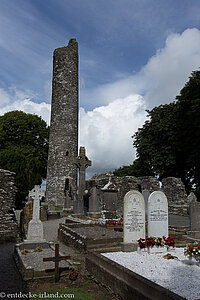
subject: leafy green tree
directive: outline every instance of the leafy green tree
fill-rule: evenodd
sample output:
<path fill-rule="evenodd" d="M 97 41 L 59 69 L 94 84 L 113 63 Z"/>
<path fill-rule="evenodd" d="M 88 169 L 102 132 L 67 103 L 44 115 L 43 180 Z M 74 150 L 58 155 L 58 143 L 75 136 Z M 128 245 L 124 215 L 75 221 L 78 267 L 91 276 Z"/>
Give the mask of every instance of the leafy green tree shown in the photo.
<path fill-rule="evenodd" d="M 184 179 L 187 185 L 189 190 L 190 190 L 192 186 L 196 186 L 197 191 L 200 189 L 200 159 L 199 161 L 200 153 L 200 71 L 194 71 L 191 75 L 188 82 L 185 84 L 184 88 L 180 91 L 180 95 L 176 96 L 178 108 L 177 125 L 177 132 L 178 130 L 177 139 L 178 148 L 177 165 L 181 168 L 182 166 L 182 172 L 184 172 Z"/>
<path fill-rule="evenodd" d="M 137 131 L 133 137 L 134 141 L 133 145 L 137 148 L 137 158 L 141 160 L 141 165 L 150 167 L 154 175 L 159 175 L 160 179 L 167 176 L 177 176 L 176 165 L 176 122 L 177 108 L 175 103 L 172 103 L 168 105 L 163 105 L 156 107 L 151 111 L 147 111 L 148 113 L 149 120 L 146 121 L 142 128 Z"/>
<path fill-rule="evenodd" d="M 115 176 L 121 177 L 126 176 L 133 176 L 137 177 L 144 176 L 150 176 L 154 175 L 150 165 L 147 161 L 146 165 L 145 162 L 141 159 L 139 158 L 135 160 L 132 165 L 128 166 L 125 166 L 121 167 L 113 172 Z"/>
<path fill-rule="evenodd" d="M 46 122 L 36 115 L 28 114 L 21 111 L 12 111 L 0 116 L 0 168 L 12 171 L 16 173 L 16 185 L 18 189 L 16 203 L 17 207 L 20 207 L 22 202 L 27 195 L 29 190 L 33 188 L 35 184 L 41 184 L 43 178 L 46 178 L 47 161 L 48 153 L 48 147 L 49 129 L 47 126 Z"/>
<path fill-rule="evenodd" d="M 196 195 L 200 197 L 200 110 L 200 71 L 194 71 L 180 93 L 176 98 L 176 102 L 156 107 L 149 111 L 147 111 L 149 119 L 145 123 L 141 129 L 140 127 L 133 137 L 134 139 L 133 144 L 136 148 L 137 152 L 137 158 L 130 167 L 123 167 L 115 171 L 123 176 L 131 174 L 137 176 L 153 174 L 160 177 L 159 179 L 170 176 L 180 177 L 185 184 L 187 192 L 195 188 Z"/>

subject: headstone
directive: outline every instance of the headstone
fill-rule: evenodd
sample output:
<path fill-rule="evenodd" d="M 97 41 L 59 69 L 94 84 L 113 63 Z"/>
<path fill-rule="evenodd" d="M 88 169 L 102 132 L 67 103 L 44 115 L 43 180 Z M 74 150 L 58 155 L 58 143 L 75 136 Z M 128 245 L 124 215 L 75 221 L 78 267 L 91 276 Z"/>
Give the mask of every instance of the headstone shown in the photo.
<path fill-rule="evenodd" d="M 40 220 L 43 221 L 47 221 L 48 217 L 47 216 L 47 208 L 45 207 L 41 207 L 40 210 Z"/>
<path fill-rule="evenodd" d="M 107 175 L 109 175 L 109 180 L 107 184 L 101 189 L 102 193 L 103 207 L 104 210 L 112 212 L 116 212 L 117 208 L 118 198 L 118 191 L 119 191 L 115 184 L 112 182 L 112 178 L 113 174 L 111 172 Z"/>
<path fill-rule="evenodd" d="M 90 196 L 91 194 L 89 201 L 89 212 L 100 212 L 101 210 L 101 202 L 99 193 L 96 187 L 92 187 L 90 191 Z"/>
<path fill-rule="evenodd" d="M 200 202 L 191 202 L 190 205 L 190 227 L 191 231 L 199 231 L 200 234 Z"/>
<path fill-rule="evenodd" d="M 148 205 L 148 236 L 158 237 L 162 237 L 163 236 L 168 237 L 168 203 L 167 198 L 163 192 L 159 191 L 155 191 L 149 196 Z"/>
<path fill-rule="evenodd" d="M 122 250 L 125 251 L 133 251 L 135 248 L 136 243 L 139 238 L 145 238 L 145 204 L 144 199 L 141 193 L 135 190 L 132 190 L 127 193 L 126 194 L 124 198 L 124 212 L 123 217 L 124 215 L 123 234 L 124 232 L 123 237 Z"/>
<path fill-rule="evenodd" d="M 48 210 L 51 211 L 55 211 L 55 202 L 52 200 L 48 202 Z"/>
<path fill-rule="evenodd" d="M 40 195 L 36 194 L 33 204 L 33 214 L 32 219 L 29 223 L 28 225 L 27 240 L 26 238 L 25 242 L 45 242 L 44 236 L 43 233 L 43 225 L 40 219 L 40 201 L 39 196 Z"/>

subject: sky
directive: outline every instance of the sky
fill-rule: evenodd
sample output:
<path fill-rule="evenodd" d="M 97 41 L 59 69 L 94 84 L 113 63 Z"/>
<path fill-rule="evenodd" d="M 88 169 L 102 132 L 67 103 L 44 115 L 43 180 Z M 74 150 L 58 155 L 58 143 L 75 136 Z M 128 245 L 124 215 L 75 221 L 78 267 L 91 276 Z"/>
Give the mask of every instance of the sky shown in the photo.
<path fill-rule="evenodd" d="M 132 136 L 144 123 L 147 118 L 147 109 L 172 102 L 186 83 L 192 71 L 199 69 L 200 65 L 200 0 L 194 0 L 61 0 L 0 0 L 0 115 L 13 110 L 19 110 L 39 115 L 50 125 L 52 66 L 52 57 L 54 49 L 67 45 L 70 38 L 76 38 L 79 45 L 79 146 L 85 146 L 88 158 L 92 161 L 92 167 L 87 168 L 88 178 L 96 173 L 102 173 L 112 171 L 124 165 L 130 165 L 136 157 Z"/>

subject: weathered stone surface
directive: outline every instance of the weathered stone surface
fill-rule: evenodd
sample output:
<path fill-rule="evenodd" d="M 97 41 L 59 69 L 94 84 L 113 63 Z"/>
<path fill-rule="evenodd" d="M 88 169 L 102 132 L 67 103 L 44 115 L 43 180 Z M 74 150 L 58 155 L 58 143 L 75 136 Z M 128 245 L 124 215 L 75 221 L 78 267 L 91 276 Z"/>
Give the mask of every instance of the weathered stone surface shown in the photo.
<path fill-rule="evenodd" d="M 170 177 L 162 179 L 162 189 L 166 196 L 168 200 L 168 206 L 170 214 L 181 215 L 185 216 L 188 215 L 188 209 L 189 199 L 186 194 L 185 187 L 180 178 Z M 152 176 L 135 177 L 133 176 L 117 177 L 113 176 L 112 181 L 116 186 L 119 189 L 118 194 L 118 201 L 117 206 L 118 212 L 123 212 L 123 200 L 126 193 L 131 190 L 137 190 L 141 192 L 146 191 L 152 192 L 160 190 L 160 183 L 157 179 Z M 89 191 L 94 187 L 96 187 L 96 191 L 102 201 L 103 194 L 101 190 L 104 185 L 108 182 L 109 175 L 103 174 L 98 174 L 100 175 L 95 175 L 90 179 L 87 182 L 86 186 Z"/>
<path fill-rule="evenodd" d="M 101 189 L 102 193 L 102 206 L 103 210 L 105 210 L 111 212 L 116 212 L 118 207 L 117 203 L 118 201 L 118 189 L 114 183 L 112 181 L 112 176 L 110 173 L 109 178 L 109 180 L 107 184 Z"/>
<path fill-rule="evenodd" d="M 196 202 L 197 200 L 197 199 L 196 195 L 192 192 L 187 196 L 187 201 L 189 204 L 193 202 Z"/>
<path fill-rule="evenodd" d="M 137 180 L 140 187 L 140 190 L 143 191 L 144 189 L 149 190 L 150 193 L 159 189 L 159 182 L 155 177 L 151 176 L 141 176 L 143 177 L 138 177 Z"/>
<path fill-rule="evenodd" d="M 0 169 L 0 241 L 11 241 L 16 239 L 18 235 L 17 221 L 16 220 L 13 209 L 15 208 L 15 197 L 17 189 L 16 190 L 15 181 L 15 173 L 6 170 Z"/>
<path fill-rule="evenodd" d="M 184 185 L 180 178 L 170 177 L 162 179 L 162 188 L 168 200 L 169 208 L 169 213 L 174 214 L 183 215 L 187 215 L 188 209 L 188 201 L 187 196 Z"/>
<path fill-rule="evenodd" d="M 28 228 L 28 224 L 32 218 L 33 210 L 33 198 L 28 197 L 28 200 L 24 207 L 22 213 L 21 211 L 20 225 L 21 233 L 23 238 L 25 238 L 27 233 Z"/>
<path fill-rule="evenodd" d="M 200 232 L 200 202 L 191 202 L 190 205 L 190 227 L 191 231 L 196 231 Z"/>
<path fill-rule="evenodd" d="M 155 178 L 151 176 L 141 177 L 138 178 L 133 176 L 129 176 L 119 177 L 113 176 L 112 179 L 113 184 L 115 185 L 118 190 L 117 196 L 118 200 L 117 201 L 117 210 L 120 212 L 124 211 L 123 210 L 123 200 L 126 193 L 131 190 L 137 190 L 141 192 L 146 189 L 148 188 L 152 192 L 159 189 L 159 181 Z M 91 188 L 95 187 L 98 195 L 102 202 L 103 201 L 103 197 L 102 190 L 101 190 L 107 183 L 109 179 L 109 175 L 107 174 L 100 174 L 98 175 L 94 175 L 91 179 L 87 181 L 87 189 L 90 191 Z"/>
<path fill-rule="evenodd" d="M 57 205 L 63 204 L 65 196 L 66 180 L 68 176 L 72 177 L 76 186 L 77 183 L 77 167 L 75 163 L 76 158 L 78 155 L 78 44 L 75 39 L 71 39 L 67 47 L 55 49 L 53 61 L 53 76 L 52 97 L 51 120 L 50 131 L 49 150 L 47 174 L 46 201 L 54 200 Z"/>

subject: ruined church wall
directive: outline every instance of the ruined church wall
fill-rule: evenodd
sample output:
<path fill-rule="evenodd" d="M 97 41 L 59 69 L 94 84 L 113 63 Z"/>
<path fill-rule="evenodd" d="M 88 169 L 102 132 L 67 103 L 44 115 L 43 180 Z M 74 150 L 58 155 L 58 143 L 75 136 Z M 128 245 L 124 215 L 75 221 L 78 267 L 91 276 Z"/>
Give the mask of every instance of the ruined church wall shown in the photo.
<path fill-rule="evenodd" d="M 155 177 L 151 176 L 136 177 L 132 176 L 118 177 L 113 176 L 112 181 L 116 186 L 119 190 L 118 195 L 118 203 L 117 208 L 119 212 L 123 212 L 123 200 L 126 193 L 132 189 L 140 191 L 147 190 L 151 193 L 155 191 L 162 190 L 165 194 L 168 200 L 169 213 L 176 215 L 181 215 L 185 216 L 188 215 L 188 207 L 189 202 L 187 196 L 184 185 L 180 178 L 170 177 L 162 179 L 162 188 L 160 188 L 160 183 Z M 101 188 L 108 182 L 109 176 L 105 174 L 94 175 L 90 180 L 87 181 L 87 189 L 89 190 L 94 186 L 97 188 L 98 194 L 101 194 Z"/>
<path fill-rule="evenodd" d="M 17 189 L 16 190 L 15 181 L 15 173 L 6 170 L 0 169 L 0 241 L 14 241 L 16 238 L 18 234 L 17 222 L 16 221 L 13 209 L 15 208 L 15 197 Z"/>
<path fill-rule="evenodd" d="M 171 177 L 167 177 L 162 180 L 162 189 L 166 196 L 167 196 L 168 202 L 169 213 L 176 215 L 181 215 L 186 216 L 188 213 L 189 203 L 185 189 L 185 187 L 183 183 L 180 178 Z"/>

